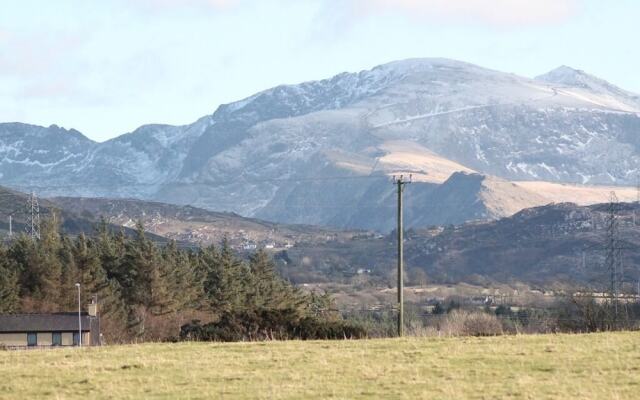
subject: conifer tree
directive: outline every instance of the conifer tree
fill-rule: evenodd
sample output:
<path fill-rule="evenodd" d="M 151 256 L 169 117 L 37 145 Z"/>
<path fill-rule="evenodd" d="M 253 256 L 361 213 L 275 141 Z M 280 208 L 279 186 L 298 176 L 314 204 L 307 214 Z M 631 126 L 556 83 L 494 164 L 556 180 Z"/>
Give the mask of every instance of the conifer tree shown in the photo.
<path fill-rule="evenodd" d="M 205 250 L 202 258 L 206 269 L 205 290 L 211 307 L 214 312 L 219 313 L 231 311 L 239 311 L 245 308 L 247 303 L 247 291 L 249 271 L 237 257 L 234 253 L 226 239 L 225 239 L 219 252 L 211 247 Z"/>
<path fill-rule="evenodd" d="M 199 309 L 203 304 L 204 299 L 203 280 L 197 270 L 197 266 L 189 252 L 179 250 L 174 240 L 172 241 L 163 249 L 163 261 L 169 270 L 168 282 L 170 291 L 173 298 L 174 305 L 176 310 Z"/>
<path fill-rule="evenodd" d="M 28 298 L 34 301 L 35 306 L 43 311 L 47 311 L 57 309 L 61 291 L 60 282 L 61 282 L 62 266 L 60 259 L 61 242 L 57 227 L 52 220 L 46 219 L 42 225 L 40 240 L 36 240 L 21 234 L 12 244 L 7 255 L 14 261 L 18 271 L 21 290 L 21 297 Z"/>
<path fill-rule="evenodd" d="M 125 247 L 125 255 L 120 269 L 124 278 L 121 282 L 126 296 L 130 302 L 142 305 L 153 314 L 160 315 L 168 313 L 174 310 L 174 300 L 169 287 L 169 269 L 160 256 L 158 248 L 146 237 L 143 225 L 139 222 L 136 228 L 136 234 L 133 240 L 128 241 Z"/>
<path fill-rule="evenodd" d="M 31 268 L 31 259 L 36 250 L 35 249 L 35 243 L 25 235 L 21 234 L 12 243 L 7 252 L 7 258 L 13 262 L 19 277 L 19 286 L 21 287 L 20 296 L 24 298 L 32 296 L 38 289 L 40 285 L 40 281 L 35 270 Z"/>
<path fill-rule="evenodd" d="M 96 242 L 97 252 L 100 259 L 100 263 L 110 279 L 116 279 L 120 278 L 120 266 L 124 255 L 125 245 L 125 238 L 122 231 L 115 235 L 109 230 L 108 222 L 102 217 L 96 228 Z"/>
<path fill-rule="evenodd" d="M 250 257 L 249 265 L 251 273 L 251 283 L 249 286 L 249 299 L 254 307 L 270 309 L 285 309 L 283 308 L 297 309 L 304 303 L 304 299 L 300 292 L 291 285 L 284 281 L 278 274 L 274 263 L 270 256 L 263 250 L 259 250 Z"/>
<path fill-rule="evenodd" d="M 107 274 L 100 262 L 99 250 L 96 241 L 88 240 L 83 234 L 78 237 L 76 241 L 74 257 L 80 274 L 80 280 L 85 288 L 86 293 L 97 296 L 102 315 L 114 319 L 122 319 L 125 312 L 125 308 L 121 298 L 120 287 L 114 280 L 108 278 Z"/>
<path fill-rule="evenodd" d="M 41 238 L 35 242 L 36 251 L 32 266 L 40 276 L 41 285 L 40 289 L 41 301 L 50 302 L 52 307 L 57 307 L 57 300 L 60 298 L 61 290 L 60 284 L 62 272 L 62 263 L 59 256 L 62 246 L 58 223 L 54 218 L 49 218 L 44 220 L 41 226 Z"/>
<path fill-rule="evenodd" d="M 7 256 L 9 251 L 2 245 L 0 245 L 0 314 L 17 312 L 19 308 L 19 304 L 20 300 L 19 295 L 19 291 L 18 274 L 15 266 Z"/>
<path fill-rule="evenodd" d="M 80 275 L 76 263 L 76 257 L 74 257 L 74 244 L 68 236 L 63 236 L 61 239 L 61 245 L 58 253 L 61 266 L 60 284 L 58 305 L 60 311 L 71 311 L 77 308 L 77 297 L 75 283 L 80 282 L 81 284 Z"/>

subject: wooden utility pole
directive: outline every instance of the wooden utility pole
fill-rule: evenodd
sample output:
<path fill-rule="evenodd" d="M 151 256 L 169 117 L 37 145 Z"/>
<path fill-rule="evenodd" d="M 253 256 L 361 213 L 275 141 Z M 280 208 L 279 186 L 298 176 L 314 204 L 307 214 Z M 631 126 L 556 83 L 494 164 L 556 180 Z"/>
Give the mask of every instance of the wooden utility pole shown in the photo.
<path fill-rule="evenodd" d="M 404 321 L 403 317 L 404 311 L 404 298 L 403 294 L 404 290 L 403 265 L 403 206 L 403 196 L 404 186 L 409 183 L 411 183 L 411 174 L 409 181 L 405 181 L 403 174 L 398 177 L 394 176 L 393 179 L 394 184 L 397 185 L 397 200 L 398 204 L 397 215 L 397 282 L 398 304 L 398 311 L 397 332 L 399 337 L 402 337 L 404 333 Z"/>

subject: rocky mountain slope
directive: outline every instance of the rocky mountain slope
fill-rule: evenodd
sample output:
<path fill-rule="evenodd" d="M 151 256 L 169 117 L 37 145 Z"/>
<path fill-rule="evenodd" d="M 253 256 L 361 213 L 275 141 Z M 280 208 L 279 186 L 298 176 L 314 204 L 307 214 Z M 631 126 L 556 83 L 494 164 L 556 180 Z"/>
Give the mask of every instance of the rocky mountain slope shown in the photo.
<path fill-rule="evenodd" d="M 390 63 L 360 73 L 344 73 L 326 80 L 278 86 L 238 102 L 221 106 L 211 115 L 185 126 L 148 125 L 104 143 L 94 143 L 75 131 L 18 124 L 0 124 L 0 184 L 51 196 L 132 197 L 227 211 L 282 222 L 357 227 L 387 230 L 394 226 L 393 189 L 388 176 L 395 173 L 412 174 L 416 182 L 407 195 L 408 212 L 423 224 L 450 223 L 508 215 L 522 208 L 558 200 L 581 200 L 580 190 L 590 191 L 593 202 L 605 201 L 610 188 L 586 187 L 564 190 L 555 184 L 634 186 L 640 172 L 640 97 L 580 71 L 565 66 L 533 79 L 490 70 L 462 62 L 443 59 L 414 59 Z M 618 195 L 624 200 L 635 199 L 635 191 L 623 188 Z M 463 171 L 475 184 L 461 183 L 463 175 L 451 175 Z"/>

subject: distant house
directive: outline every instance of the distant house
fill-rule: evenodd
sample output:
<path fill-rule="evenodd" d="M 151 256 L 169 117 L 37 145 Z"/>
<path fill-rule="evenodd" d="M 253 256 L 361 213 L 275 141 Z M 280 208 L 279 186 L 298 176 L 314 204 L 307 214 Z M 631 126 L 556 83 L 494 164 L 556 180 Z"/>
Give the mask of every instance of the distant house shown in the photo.
<path fill-rule="evenodd" d="M 77 313 L 53 313 L 51 314 L 20 314 L 0 315 L 0 344 L 12 348 L 46 347 L 63 346 L 79 346 L 79 318 Z M 95 314 L 81 313 L 82 346 L 94 346 L 100 344 L 99 320 Z M 90 307 L 90 311 L 96 310 Z"/>
<path fill-rule="evenodd" d="M 255 243 L 247 242 L 244 244 L 243 245 L 243 249 L 246 250 L 255 250 L 257 249 L 257 245 Z"/>

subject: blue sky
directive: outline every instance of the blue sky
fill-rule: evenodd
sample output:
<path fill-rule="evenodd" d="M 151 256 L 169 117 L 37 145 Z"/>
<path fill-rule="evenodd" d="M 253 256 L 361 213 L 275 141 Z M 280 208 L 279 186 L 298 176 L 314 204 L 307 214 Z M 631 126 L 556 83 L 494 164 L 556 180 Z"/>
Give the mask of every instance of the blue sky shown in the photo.
<path fill-rule="evenodd" d="M 640 53 L 637 49 L 640 36 L 640 0 L 601 1 L 597 0 L 100 0 L 3 0 L 0 4 L 0 121 L 16 121 L 78 129 L 90 138 L 101 141 L 133 130 L 143 123 L 186 124 L 214 111 L 219 104 L 231 102 L 278 84 L 325 78 L 344 71 L 357 71 L 393 60 L 417 57 L 448 57 L 532 77 L 564 64 L 587 71 L 631 91 L 640 92 Z"/>

